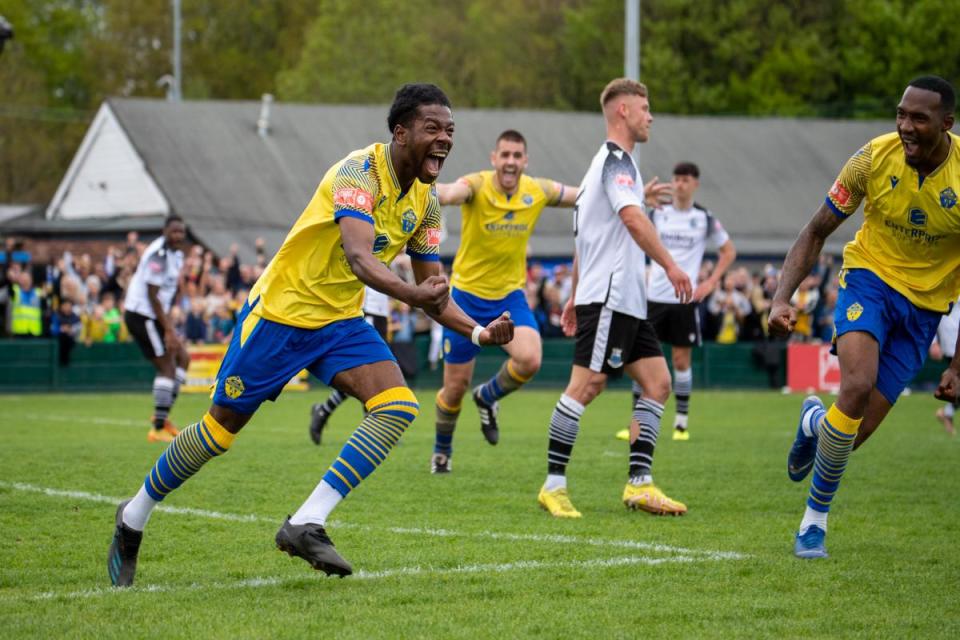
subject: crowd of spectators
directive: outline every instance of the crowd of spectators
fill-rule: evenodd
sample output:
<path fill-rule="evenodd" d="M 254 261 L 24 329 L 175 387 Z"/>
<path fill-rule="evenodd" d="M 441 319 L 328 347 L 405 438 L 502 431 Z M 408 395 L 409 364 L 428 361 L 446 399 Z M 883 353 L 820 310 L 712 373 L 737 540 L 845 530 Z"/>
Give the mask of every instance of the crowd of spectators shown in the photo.
<path fill-rule="evenodd" d="M 131 231 L 124 243 L 113 246 L 99 259 L 85 253 L 74 257 L 68 250 L 50 264 L 34 264 L 14 239 L 8 238 L 0 255 L 0 336 L 42 336 L 58 338 L 67 358 L 73 344 L 111 343 L 129 340 L 122 318 L 124 293 L 147 244 Z M 179 333 L 188 344 L 215 344 L 229 341 L 237 313 L 268 260 L 262 240 L 257 242 L 256 261 L 248 264 L 241 261 L 235 244 L 226 256 L 218 257 L 198 244 L 186 249 L 179 296 L 171 314 Z M 703 340 L 726 344 L 767 339 L 767 316 L 779 274 L 773 263 L 753 272 L 743 266 L 730 269 L 719 286 L 700 306 Z M 824 256 L 811 274 L 803 282 L 792 300 L 800 313 L 792 341 L 830 341 L 838 284 L 832 256 Z M 544 338 L 563 336 L 559 319 L 572 290 L 572 264 L 531 261 L 527 273 L 526 296 Z M 401 344 L 412 343 L 414 335 L 437 330 L 423 313 L 401 303 L 393 303 L 389 325 L 391 341 Z M 17 327 L 12 311 L 15 297 L 38 302 L 40 324 L 21 322 Z M 392 266 L 397 275 L 412 282 L 413 277 L 408 258 L 402 255 Z M 715 263 L 707 259 L 701 268 L 700 280 L 710 275 Z"/>
<path fill-rule="evenodd" d="M 49 264 L 37 264 L 27 252 L 23 251 L 16 239 L 8 238 L 0 257 L 0 335 L 20 338 L 51 337 L 60 340 L 62 362 L 68 362 L 73 344 L 111 343 L 130 340 L 122 318 L 124 294 L 148 243 L 141 241 L 137 232 L 130 232 L 125 243 L 109 247 L 103 256 L 94 257 L 87 253 L 75 256 L 68 250 Z M 267 261 L 262 241 L 258 241 L 256 262 L 243 265 L 238 256 L 237 246 L 232 247 L 229 255 L 220 258 L 197 244 L 186 251 L 179 296 L 170 314 L 180 335 L 191 344 L 224 343 L 230 338 L 236 314 Z"/>

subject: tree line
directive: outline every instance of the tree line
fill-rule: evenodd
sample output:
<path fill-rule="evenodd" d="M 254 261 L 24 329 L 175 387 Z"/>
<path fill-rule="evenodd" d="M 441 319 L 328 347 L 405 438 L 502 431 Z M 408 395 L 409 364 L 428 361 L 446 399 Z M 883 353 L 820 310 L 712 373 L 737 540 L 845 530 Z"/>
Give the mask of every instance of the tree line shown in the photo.
<path fill-rule="evenodd" d="M 516 108 L 595 111 L 602 85 L 623 73 L 624 0 L 368 0 L 358 6 L 354 0 L 182 0 L 183 95 L 185 99 L 254 99 L 271 92 L 279 101 L 337 103 L 388 103 L 398 85 L 413 80 L 436 82 L 447 91 L 456 107 Z M 642 0 L 641 79 L 649 86 L 654 113 L 858 118 L 891 117 L 903 85 L 914 75 L 934 72 L 956 82 L 960 65 L 952 37 L 959 0 Z M 16 31 L 0 57 L 0 203 L 49 201 L 99 104 L 108 96 L 164 97 L 171 70 L 172 20 L 171 0 L 5 0 L 0 10 Z"/>

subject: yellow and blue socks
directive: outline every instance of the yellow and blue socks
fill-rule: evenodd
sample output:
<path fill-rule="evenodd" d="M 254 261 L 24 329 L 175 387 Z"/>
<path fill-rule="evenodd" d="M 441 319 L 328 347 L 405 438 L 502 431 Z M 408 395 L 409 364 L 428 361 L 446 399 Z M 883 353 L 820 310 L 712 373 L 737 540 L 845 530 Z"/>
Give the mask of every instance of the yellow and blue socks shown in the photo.
<path fill-rule="evenodd" d="M 497 374 L 492 377 L 485 383 L 479 387 L 479 394 L 481 398 L 487 405 L 491 405 L 507 395 L 518 389 L 532 378 L 532 376 L 521 376 L 516 370 L 513 364 L 512 359 L 508 359 L 501 367 Z"/>
<path fill-rule="evenodd" d="M 448 457 L 452 456 L 452 442 L 457 420 L 461 410 L 461 406 L 452 406 L 447 404 L 443 399 L 439 391 L 436 398 L 436 419 L 435 426 L 436 430 L 434 452 L 436 454 L 442 454 Z"/>
<path fill-rule="evenodd" d="M 395 387 L 379 393 L 365 403 L 366 416 L 354 432 L 309 498 L 289 520 L 293 524 L 317 523 L 322 525 L 333 508 L 380 465 L 419 413 L 419 406 L 413 392 L 405 387 Z"/>
<path fill-rule="evenodd" d="M 579 430 L 579 422 L 585 410 L 583 405 L 564 393 L 558 401 L 552 415 L 549 430 L 548 457 L 548 473 L 546 485 L 547 491 L 566 486 L 565 475 L 566 468 L 569 463 Z"/>
<path fill-rule="evenodd" d="M 639 426 L 638 438 L 630 443 L 630 453 L 629 472 L 630 482 L 634 484 L 646 484 L 652 482 L 651 472 L 655 448 L 659 434 L 660 424 L 664 409 L 663 405 L 651 399 L 641 397 L 635 405 L 633 413 L 633 419 Z"/>
<path fill-rule="evenodd" d="M 676 415 L 674 423 L 674 428 L 685 430 L 687 427 L 691 392 L 692 394 L 692 369 L 688 369 L 683 371 L 677 370 L 674 371 L 674 393 L 676 401 Z"/>
<path fill-rule="evenodd" d="M 862 418 L 853 419 L 846 415 L 833 404 L 821 420 L 817 431 L 818 439 L 812 479 L 805 512 L 799 532 L 802 536 L 811 525 L 815 525 L 826 531 L 827 518 L 832 500 L 837 491 L 851 452 Z"/>
<path fill-rule="evenodd" d="M 163 453 L 147 475 L 141 488 L 125 509 L 123 515 L 123 522 L 132 529 L 142 532 L 154 507 L 171 492 L 178 488 L 198 471 L 204 463 L 228 451 L 236 436 L 228 431 L 208 413 L 203 416 L 201 421 L 184 428 Z"/>

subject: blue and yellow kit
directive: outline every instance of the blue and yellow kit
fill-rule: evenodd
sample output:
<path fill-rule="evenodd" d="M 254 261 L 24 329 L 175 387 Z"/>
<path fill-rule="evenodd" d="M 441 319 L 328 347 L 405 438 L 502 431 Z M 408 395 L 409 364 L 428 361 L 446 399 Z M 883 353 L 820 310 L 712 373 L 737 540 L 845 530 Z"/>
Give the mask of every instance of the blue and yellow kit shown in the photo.
<path fill-rule="evenodd" d="M 921 180 L 915 170 L 907 164 L 898 134 L 894 132 L 873 139 L 849 159 L 827 196 L 826 203 L 839 217 L 846 218 L 853 214 L 865 198 L 864 221 L 854 240 L 844 248 L 844 269 L 868 269 L 919 308 L 945 313 L 960 293 L 960 208 L 957 193 L 960 188 L 960 139 L 951 133 L 951 153 L 941 166 Z"/>
<path fill-rule="evenodd" d="M 374 255 L 388 266 L 404 248 L 416 260 L 439 261 L 440 227 L 440 206 L 433 186 L 415 181 L 408 191 L 402 192 L 390 162 L 389 145 L 378 143 L 350 154 L 326 173 L 311 200 L 289 233 L 280 249 L 251 290 L 249 301 L 260 300 L 251 313 L 276 322 L 303 328 L 319 328 L 333 321 L 362 316 L 364 285 L 351 271 L 343 249 L 337 221 L 346 216 L 362 219 L 375 227 Z"/>
<path fill-rule="evenodd" d="M 407 191 L 402 191 L 393 169 L 388 145 L 379 143 L 352 153 L 329 170 L 272 261 L 255 284 L 239 316 L 237 326 L 216 380 L 213 402 L 242 413 L 253 413 L 265 399 L 276 399 L 286 382 L 305 368 L 329 385 L 336 373 L 366 364 L 395 358 L 376 330 L 362 320 L 362 308 L 365 286 L 352 272 L 343 249 L 338 221 L 347 216 L 362 220 L 374 226 L 373 254 L 388 266 L 406 246 L 407 253 L 417 260 L 439 261 L 440 205 L 433 187 L 416 180 Z"/>
<path fill-rule="evenodd" d="M 454 287 L 478 297 L 490 300 L 504 298 L 513 291 L 522 290 L 526 282 L 526 260 L 527 244 L 543 208 L 559 204 L 563 194 L 563 185 L 552 180 L 521 175 L 516 194 L 508 196 L 495 188 L 493 171 L 483 171 L 461 177 L 459 181 L 470 187 L 473 196 L 462 207 L 462 221 L 461 240 L 453 265 L 452 283 Z"/>

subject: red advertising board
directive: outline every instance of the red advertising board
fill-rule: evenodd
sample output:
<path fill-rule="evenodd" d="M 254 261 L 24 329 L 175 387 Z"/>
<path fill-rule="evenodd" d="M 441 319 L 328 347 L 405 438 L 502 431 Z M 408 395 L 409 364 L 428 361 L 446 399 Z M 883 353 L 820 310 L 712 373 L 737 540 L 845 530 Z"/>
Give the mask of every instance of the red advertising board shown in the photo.
<path fill-rule="evenodd" d="M 840 381 L 840 370 L 837 358 L 830 353 L 830 344 L 812 344 L 790 343 L 787 350 L 787 385 L 792 392 L 835 392 L 839 389 Z"/>

